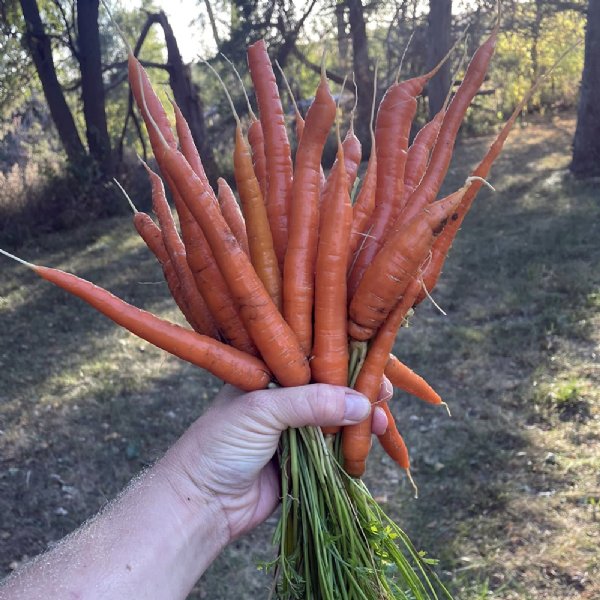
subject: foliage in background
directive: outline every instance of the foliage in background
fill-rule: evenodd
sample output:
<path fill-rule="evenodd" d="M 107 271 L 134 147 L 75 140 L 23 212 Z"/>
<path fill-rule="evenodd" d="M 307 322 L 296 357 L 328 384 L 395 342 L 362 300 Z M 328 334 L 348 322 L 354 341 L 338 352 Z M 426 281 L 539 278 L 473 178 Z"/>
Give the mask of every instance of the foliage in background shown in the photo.
<path fill-rule="evenodd" d="M 58 215 L 66 197 L 57 181 L 62 178 L 70 190 L 77 175 L 67 171 L 31 60 L 22 45 L 23 19 L 17 1 L 3 2 L 0 29 L 0 170 L 4 178 L 0 192 L 0 235 L 15 231 L 14 222 L 30 203 L 35 212 L 49 213 L 49 222 L 76 223 L 77 205 L 64 204 L 68 216 Z M 273 56 L 283 65 L 301 110 L 306 110 L 318 78 L 318 66 L 326 47 L 328 68 L 339 81 L 352 70 L 352 25 L 348 9 L 351 1 L 317 0 L 296 8 L 282 0 L 198 0 L 198 26 L 215 39 L 213 45 L 233 60 L 242 74 L 246 73 L 245 46 L 261 37 L 268 39 Z M 503 26 L 489 79 L 484 86 L 488 94 L 479 96 L 463 130 L 467 133 L 481 133 L 497 126 L 513 108 L 538 73 L 544 71 L 584 29 L 585 17 L 583 10 L 565 10 L 562 2 L 518 1 L 505 0 Z M 403 78 L 418 74 L 426 70 L 427 24 L 427 3 L 421 0 L 362 3 L 367 29 L 369 63 L 379 63 L 378 89 L 380 96 L 395 76 L 403 53 L 407 49 L 402 68 Z M 78 67 L 72 45 L 77 33 L 71 29 L 74 0 L 38 0 L 46 31 L 51 35 L 59 79 L 83 140 L 85 136 Z M 122 133 L 128 99 L 124 48 L 102 8 L 99 16 L 109 137 L 114 148 Z M 190 69 L 204 104 L 209 142 L 222 173 L 231 172 L 233 120 L 220 85 L 204 65 L 197 61 Z M 583 47 L 565 59 L 529 105 L 529 113 L 575 108 L 583 61 Z M 469 23 L 467 54 L 471 55 L 491 27 L 495 17 L 493 0 L 473 2 L 455 0 L 452 39 L 458 39 Z M 141 9 L 128 10 L 122 2 L 110 1 L 117 20 L 132 45 L 138 37 L 148 11 L 157 11 L 155 3 L 144 0 Z M 152 63 L 165 63 L 166 52 L 160 28 L 152 27 L 142 47 L 141 58 Z M 228 66 L 213 49 L 213 55 L 205 56 L 222 74 L 242 115 L 246 110 L 240 86 Z M 119 165 L 119 171 L 130 171 L 136 153 L 143 154 L 143 144 L 130 120 L 123 142 L 125 165 Z M 149 68 L 150 77 L 165 101 L 168 90 L 168 73 L 163 69 Z M 98 197 L 94 204 L 101 205 L 104 187 L 91 191 L 79 182 L 73 191 Z M 352 85 L 348 85 L 348 101 L 342 105 L 342 122 L 346 124 L 351 104 Z M 22 227 L 36 229 L 45 218 L 30 219 L 25 214 Z M 423 124 L 427 117 L 427 98 L 420 99 L 419 120 Z M 287 92 L 282 92 L 284 105 L 293 126 L 293 114 Z M 144 179 L 137 182 L 134 174 L 130 181 L 137 189 L 148 190 Z M 458 48 L 451 60 L 454 73 L 462 52 Z M 584 1 L 568 2 L 569 8 L 585 7 Z M 324 159 L 333 160 L 333 142 Z M 339 93 L 340 85 L 332 80 L 332 90 Z M 82 202 L 79 217 L 84 217 Z"/>

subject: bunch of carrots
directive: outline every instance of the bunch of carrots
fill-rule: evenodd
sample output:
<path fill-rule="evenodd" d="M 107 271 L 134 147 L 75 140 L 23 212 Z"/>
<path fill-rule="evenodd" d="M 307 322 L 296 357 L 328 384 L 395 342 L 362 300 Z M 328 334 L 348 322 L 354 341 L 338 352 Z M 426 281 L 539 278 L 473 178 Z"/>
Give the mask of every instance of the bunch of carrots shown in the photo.
<path fill-rule="evenodd" d="M 163 106 L 138 60 L 129 52 L 128 65 L 131 90 L 143 118 L 162 177 L 145 165 L 151 182 L 153 209 L 158 221 L 134 209 L 134 226 L 160 264 L 171 294 L 191 328 L 181 327 L 134 307 L 89 282 L 59 270 L 27 263 L 38 275 L 76 295 L 132 333 L 248 392 L 274 385 L 299 386 L 316 382 L 355 387 L 375 404 L 384 375 L 398 387 L 430 403 L 444 404 L 437 392 L 391 353 L 396 334 L 409 314 L 434 289 L 454 237 L 529 95 L 521 102 L 465 185 L 441 200 L 436 199 L 450 163 L 458 130 L 471 102 L 483 82 L 496 42 L 498 25 L 474 55 L 454 96 L 409 144 L 409 135 L 419 96 L 437 69 L 418 77 L 393 83 L 386 91 L 373 119 L 371 154 L 354 203 L 352 197 L 361 160 L 361 145 L 351 125 L 342 141 L 337 127 L 338 145 L 335 163 L 325 178 L 321 164 L 323 148 L 336 123 L 338 108 L 323 73 L 305 120 L 296 110 L 297 149 L 294 162 L 275 75 L 263 40 L 249 47 L 247 57 L 259 113 L 256 117 L 248 100 L 249 122 L 246 128 L 237 114 L 233 160 L 239 203 L 226 181 L 219 179 L 216 193 L 208 181 L 186 121 L 173 101 L 176 136 Z M 281 553 L 275 564 L 281 598 L 337 598 L 437 597 L 424 564 L 400 530 L 388 522 L 361 482 L 371 444 L 371 424 L 370 420 L 342 429 L 289 431 L 281 443 L 283 517 L 276 533 Z M 409 455 L 389 408 L 383 403 L 389 425 L 379 440 L 387 453 L 409 474 Z M 418 567 L 407 567 L 393 540 L 400 537 Z M 171 192 L 180 224 L 178 229 L 167 201 L 164 181 Z M 397 586 L 386 581 L 390 563 L 401 581 Z"/>

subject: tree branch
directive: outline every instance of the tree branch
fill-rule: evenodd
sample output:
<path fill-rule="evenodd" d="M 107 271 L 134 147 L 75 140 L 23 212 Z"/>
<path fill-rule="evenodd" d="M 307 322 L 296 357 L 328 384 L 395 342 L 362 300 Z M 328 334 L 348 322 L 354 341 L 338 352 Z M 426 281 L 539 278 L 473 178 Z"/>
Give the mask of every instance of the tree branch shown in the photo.
<path fill-rule="evenodd" d="M 321 66 L 311 61 L 295 46 L 292 50 L 292 54 L 303 64 L 316 73 L 319 74 L 321 73 Z M 330 70 L 326 70 L 326 74 L 329 79 L 334 82 L 340 85 L 344 82 L 344 77 Z M 351 84 L 354 78 L 350 77 L 347 79 L 347 83 Z M 347 88 L 351 91 L 352 91 L 352 88 Z"/>

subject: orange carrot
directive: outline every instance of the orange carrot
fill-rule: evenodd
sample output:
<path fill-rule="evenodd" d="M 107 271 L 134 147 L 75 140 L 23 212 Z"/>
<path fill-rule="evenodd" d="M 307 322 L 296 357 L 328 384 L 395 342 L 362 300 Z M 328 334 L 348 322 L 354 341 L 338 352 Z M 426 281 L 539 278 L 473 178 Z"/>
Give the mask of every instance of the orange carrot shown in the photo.
<path fill-rule="evenodd" d="M 144 163 L 147 172 L 150 178 L 152 187 L 152 199 L 153 209 L 159 221 L 165 247 L 181 285 L 181 292 L 187 307 L 199 332 L 207 334 L 213 337 L 217 337 L 217 333 L 207 306 L 196 286 L 194 278 L 187 262 L 185 247 L 179 236 L 165 195 L 165 191 L 160 177 L 155 173 Z"/>
<path fill-rule="evenodd" d="M 292 164 L 290 148 L 281 101 L 273 71 L 264 40 L 260 40 L 248 48 L 247 54 L 249 67 L 256 94 L 265 144 L 265 153 L 267 168 L 267 191 L 266 204 L 274 245 L 280 268 L 282 268 L 288 241 L 288 217 L 292 188 Z"/>
<path fill-rule="evenodd" d="M 405 203 L 420 182 L 425 172 L 430 155 L 432 149 L 438 136 L 445 112 L 444 108 L 435 115 L 433 119 L 420 129 L 408 150 L 407 158 L 404 176 L 404 185 L 403 194 Z"/>
<path fill-rule="evenodd" d="M 201 181 L 193 172 L 181 154 L 173 150 L 165 144 L 163 158 L 165 166 L 187 206 L 202 229 L 219 268 L 237 302 L 244 323 L 261 355 L 281 385 L 286 386 L 305 385 L 310 379 L 310 370 L 305 356 L 293 332 L 283 319 L 251 265 L 248 258 L 229 229 L 219 210 L 211 201 L 208 193 Z"/>
<path fill-rule="evenodd" d="M 282 279 L 269 224 L 267 212 L 259 184 L 254 171 L 249 148 L 243 137 L 241 126 L 238 121 L 236 129 L 236 139 L 234 153 L 234 172 L 239 193 L 245 215 L 249 249 L 252 265 L 279 311 L 282 306 Z"/>
<path fill-rule="evenodd" d="M 472 100 L 482 84 L 494 51 L 498 29 L 498 23 L 489 37 L 477 50 L 468 67 L 463 80 L 447 109 L 426 171 L 421 181 L 408 200 L 402 216 L 404 222 L 409 220 L 435 199 L 449 166 L 452 156 L 456 137 L 464 116 Z"/>
<path fill-rule="evenodd" d="M 148 214 L 136 211 L 133 220 L 135 228 L 145 243 L 155 256 L 162 268 L 166 283 L 173 298 L 187 321 L 195 331 L 202 333 L 211 337 L 217 337 L 216 328 L 214 331 L 215 335 L 211 335 L 204 331 L 200 331 L 201 327 L 196 322 L 188 307 L 184 297 L 183 297 L 181 284 L 165 247 L 161 231 Z"/>
<path fill-rule="evenodd" d="M 135 307 L 118 298 L 106 290 L 74 275 L 60 270 L 28 263 L 0 249 L 2 254 L 19 261 L 35 271 L 39 276 L 80 298 L 113 321 L 141 338 L 162 349 L 210 372 L 235 386 L 248 391 L 262 389 L 268 385 L 271 378 L 267 367 L 262 361 L 215 340 L 164 320 L 148 312 Z"/>
<path fill-rule="evenodd" d="M 417 299 L 416 304 L 420 303 L 426 296 L 425 290 L 430 291 L 435 287 L 453 241 L 463 221 L 483 183 L 482 179 L 487 178 L 494 162 L 499 155 L 519 115 L 543 79 L 539 79 L 531 88 L 516 107 L 479 164 L 473 171 L 471 176 L 476 178 L 463 198 L 461 203 L 444 230 L 433 244 L 431 258 L 423 273 L 423 290 Z"/>
<path fill-rule="evenodd" d="M 350 233 L 352 211 L 347 183 L 347 176 L 344 169 L 338 169 L 333 188 L 327 203 L 322 206 L 315 277 L 314 341 L 310 363 L 313 381 L 344 386 L 348 384 L 348 349 L 346 279 L 348 238 Z M 344 157 L 342 145 L 338 143 L 338 159 L 343 165 Z"/>
<path fill-rule="evenodd" d="M 425 380 L 408 367 L 391 353 L 385 368 L 385 375 L 393 385 L 407 392 L 428 403 L 437 405 L 442 404 L 442 399 Z"/>
<path fill-rule="evenodd" d="M 369 339 L 385 319 L 408 285 L 415 277 L 419 268 L 426 258 L 435 237 L 440 232 L 449 216 L 457 207 L 468 188 L 468 184 L 448 197 L 429 206 L 427 210 L 416 216 L 413 220 L 394 231 L 366 271 L 349 306 L 350 323 L 349 332 L 354 339 L 361 340 Z"/>
<path fill-rule="evenodd" d="M 221 178 L 217 179 L 218 189 L 217 198 L 224 218 L 241 247 L 247 255 L 250 255 L 248 244 L 248 240 L 245 221 L 233 191 L 225 179 Z"/>
<path fill-rule="evenodd" d="M 383 402 L 381 406 L 385 412 L 388 420 L 388 425 L 386 430 L 383 435 L 378 436 L 379 441 L 386 452 L 402 469 L 406 470 L 410 478 L 410 463 L 408 451 L 404 441 L 398 429 L 393 415 L 390 410 L 387 402 Z"/>
<path fill-rule="evenodd" d="M 319 223 L 320 163 L 324 145 L 336 115 L 336 106 L 323 73 L 315 97 L 308 111 L 306 119 L 306 126 L 296 154 L 295 167 L 289 223 L 289 237 L 283 274 L 283 315 L 298 338 L 304 351 L 308 356 L 312 346 L 312 326 L 314 295 L 314 278 Z"/>
<path fill-rule="evenodd" d="M 246 219 L 247 237 L 250 258 L 256 273 L 278 309 L 281 310 L 282 300 L 282 281 L 269 224 L 267 212 L 257 179 L 253 167 L 250 148 L 243 135 L 241 122 L 232 99 L 221 77 L 210 64 L 206 63 L 221 84 L 228 100 L 236 123 L 234 153 L 233 158 L 235 179 Z"/>
<path fill-rule="evenodd" d="M 151 86 L 146 74 L 139 62 L 130 55 L 129 64 L 130 83 L 135 100 L 139 107 L 145 122 L 156 158 L 172 193 L 179 217 L 188 262 L 198 288 L 205 300 L 216 325 L 225 339 L 236 348 L 250 354 L 256 354 L 257 350 L 245 327 L 226 283 L 216 263 L 204 234 L 180 196 L 161 160 L 161 146 L 166 142 L 171 148 L 176 148 L 176 142 L 168 124 L 165 111 Z M 217 208 L 217 202 L 211 187 L 207 186 L 211 200 Z"/>
<path fill-rule="evenodd" d="M 176 128 L 182 153 L 198 177 L 203 181 L 210 191 L 214 193 L 206 175 L 199 153 L 195 144 L 193 138 L 190 128 L 179 107 L 174 100 L 170 99 L 175 114 L 176 122 Z"/>
<path fill-rule="evenodd" d="M 413 279 L 406 290 L 402 298 L 390 313 L 371 343 L 364 363 L 356 380 L 355 389 L 365 395 L 374 404 L 377 400 L 386 365 L 398 331 L 408 311 L 412 306 L 420 288 L 420 283 Z M 355 477 L 359 477 L 364 473 L 367 458 L 371 443 L 371 416 L 364 421 L 355 425 L 344 427 L 342 431 L 342 452 L 344 459 L 344 467 L 348 474 Z"/>

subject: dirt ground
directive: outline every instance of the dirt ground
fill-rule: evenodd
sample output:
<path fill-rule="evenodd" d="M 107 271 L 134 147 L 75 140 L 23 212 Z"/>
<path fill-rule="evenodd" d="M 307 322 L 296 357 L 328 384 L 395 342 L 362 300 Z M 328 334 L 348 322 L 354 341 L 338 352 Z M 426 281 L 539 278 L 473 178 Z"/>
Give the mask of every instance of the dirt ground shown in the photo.
<path fill-rule="evenodd" d="M 482 192 L 456 243 L 434 297 L 447 316 L 424 302 L 397 341 L 397 354 L 432 383 L 452 408 L 453 417 L 401 393 L 392 405 L 410 449 L 421 498 L 414 500 L 404 475 L 376 448 L 369 462 L 367 484 L 388 512 L 404 527 L 418 548 L 439 559 L 439 573 L 458 599 L 547 600 L 600 598 L 600 309 L 600 200 L 597 182 L 577 183 L 566 174 L 574 121 L 565 117 L 521 128 L 510 141 L 490 179 L 498 192 Z M 2 259 L 0 271 L 0 577 L 53 544 L 113 498 L 129 479 L 156 459 L 205 408 L 220 385 L 214 378 L 142 342 L 19 266 Z M 72 271 L 97 283 L 139 306 L 178 320 L 157 265 L 138 239 L 127 218 L 92 223 L 72 233 L 48 235 L 18 250 L 25 259 Z M 198 583 L 190 599 L 265 598 L 271 581 L 256 565 L 274 555 L 270 542 L 276 515 L 250 535 L 231 545 Z M 491 139 L 464 140 L 449 177 L 448 189 L 460 185 Z"/>

